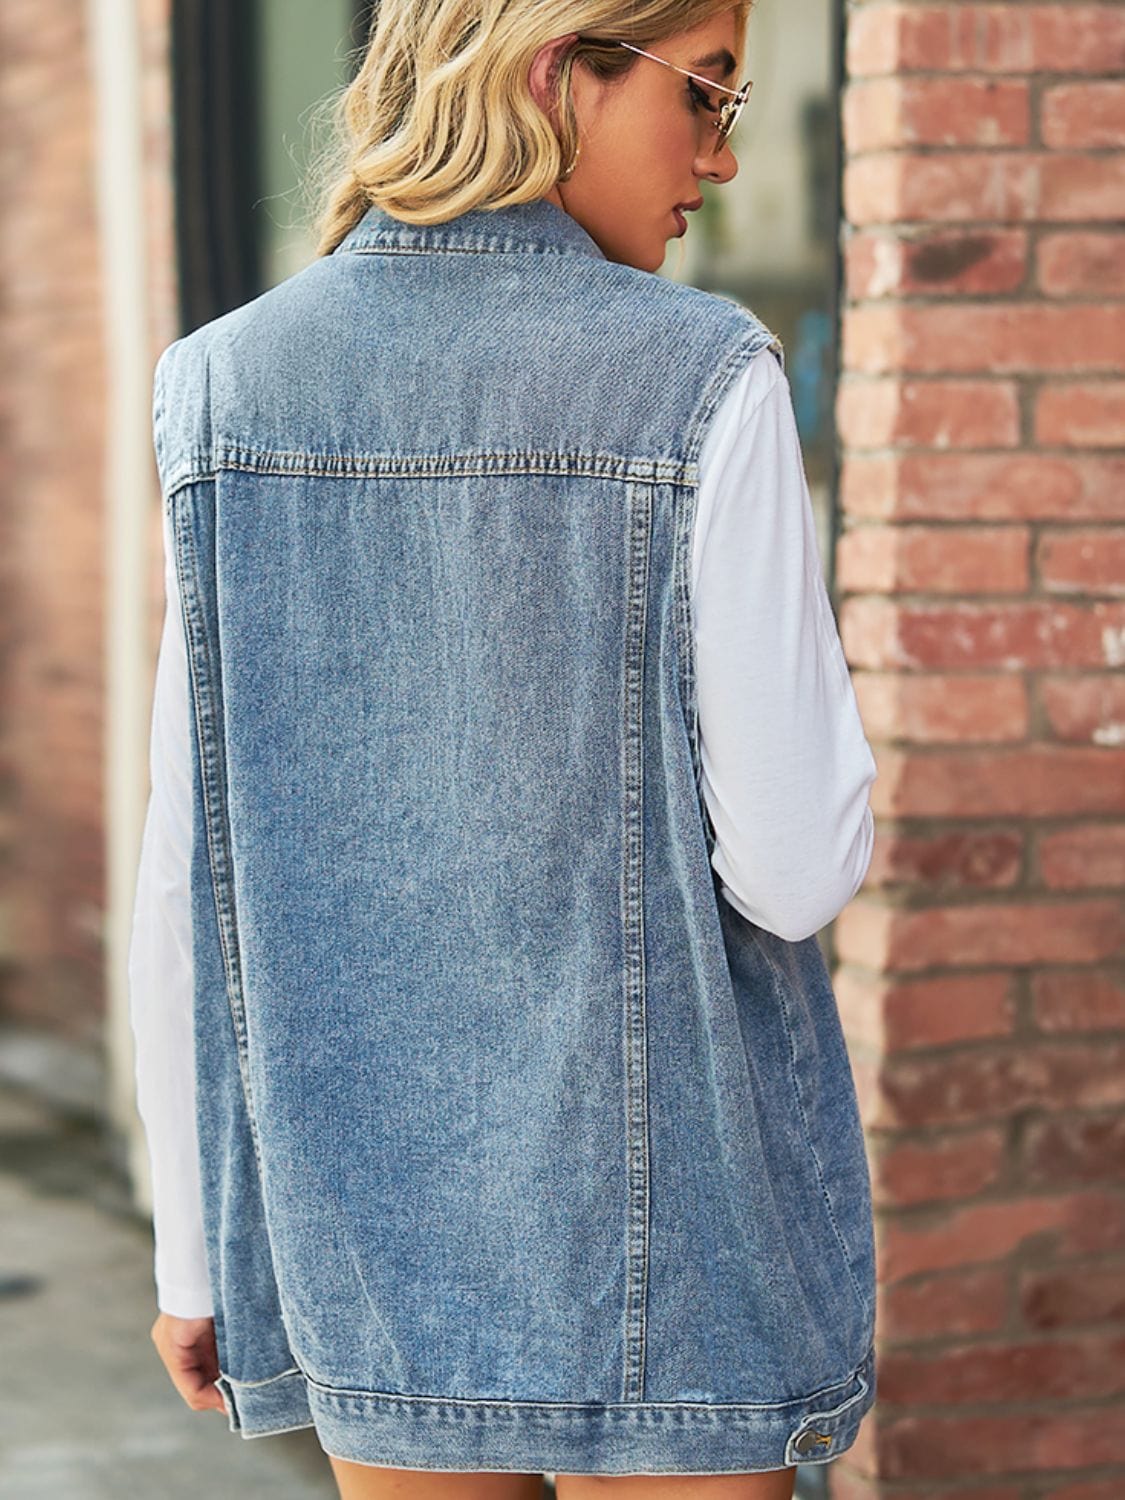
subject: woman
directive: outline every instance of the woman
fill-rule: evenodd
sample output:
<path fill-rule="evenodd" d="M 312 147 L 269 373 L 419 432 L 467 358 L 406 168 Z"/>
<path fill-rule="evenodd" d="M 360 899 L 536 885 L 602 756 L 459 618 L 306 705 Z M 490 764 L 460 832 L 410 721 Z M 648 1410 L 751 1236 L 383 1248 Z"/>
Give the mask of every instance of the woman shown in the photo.
<path fill-rule="evenodd" d="M 166 349 L 155 374 L 154 438 L 164 497 L 169 602 L 154 705 L 152 783 L 130 963 L 140 1106 L 153 1158 L 159 1353 L 189 1407 L 224 1411 L 244 1437 L 314 1425 L 343 1496 L 504 1500 L 537 1494 L 547 1472 L 564 1500 L 615 1490 L 659 1499 L 784 1500 L 800 1463 L 824 1463 L 849 1446 L 874 1397 L 873 1252 L 866 1164 L 847 1055 L 815 935 L 856 892 L 871 857 L 871 761 L 819 570 L 811 512 L 777 340 L 735 303 L 653 276 L 704 182 L 730 181 L 746 8 L 707 0 L 382 0 L 362 69 L 345 97 L 351 156 L 327 203 L 319 257 L 299 275 Z"/>

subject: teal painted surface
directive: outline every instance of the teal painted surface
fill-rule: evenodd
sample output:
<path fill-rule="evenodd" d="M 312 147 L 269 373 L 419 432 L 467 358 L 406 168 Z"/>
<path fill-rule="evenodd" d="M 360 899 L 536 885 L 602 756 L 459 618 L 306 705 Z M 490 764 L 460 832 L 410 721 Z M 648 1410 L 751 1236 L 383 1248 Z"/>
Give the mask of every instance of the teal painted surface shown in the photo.
<path fill-rule="evenodd" d="M 313 132 L 312 106 L 347 81 L 352 0 L 259 0 L 260 197 L 254 209 L 261 237 L 263 275 L 267 285 L 274 285 L 307 263 L 313 251 L 303 179 L 312 149 L 320 140 Z"/>

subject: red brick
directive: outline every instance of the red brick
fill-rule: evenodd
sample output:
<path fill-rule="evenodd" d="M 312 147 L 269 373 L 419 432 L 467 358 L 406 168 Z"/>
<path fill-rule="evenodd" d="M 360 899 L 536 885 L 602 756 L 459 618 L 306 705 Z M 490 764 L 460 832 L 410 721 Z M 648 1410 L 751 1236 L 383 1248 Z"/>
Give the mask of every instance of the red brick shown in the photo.
<path fill-rule="evenodd" d="M 1020 878 L 1022 862 L 1023 838 L 1015 833 L 983 832 L 953 832 L 925 835 L 909 835 L 894 831 L 881 833 L 876 842 L 866 881 L 868 888 L 901 885 L 923 885 L 933 891 L 953 891 L 1009 888 Z"/>
<path fill-rule="evenodd" d="M 846 218 L 855 225 L 892 224 L 904 221 L 940 222 L 989 221 L 1118 221 L 1125 201 L 1125 161 L 1115 156 L 990 151 L 919 153 L 885 149 L 850 158 L 844 169 L 843 199 Z"/>
<path fill-rule="evenodd" d="M 879 1082 L 880 1060 L 872 1054 L 862 1049 L 851 1053 L 851 1066 L 858 1099 L 861 1120 L 866 1121 L 877 1113 L 880 1088 Z"/>
<path fill-rule="evenodd" d="M 1050 531 L 1040 538 L 1037 560 L 1039 575 L 1044 588 L 1053 593 L 1100 594 L 1125 594 L 1125 528 L 1102 527 L 1095 531 Z"/>
<path fill-rule="evenodd" d="M 1032 50 L 1031 65 L 1035 71 L 1081 73 L 1115 73 L 1125 66 L 1125 17 L 1117 5 L 1057 5 L 1028 6 L 1026 18 L 1030 26 Z M 995 11 L 1010 13 L 1012 6 L 996 6 Z"/>
<path fill-rule="evenodd" d="M 1014 1115 L 1027 1110 L 1092 1109 L 1125 1104 L 1125 1079 L 1122 1075 L 1125 1039 L 1111 1041 L 1028 1044 L 1024 1042 L 951 1052 L 903 1054 L 883 1064 L 881 1103 L 867 1124 L 873 1129 L 940 1127 Z"/>
<path fill-rule="evenodd" d="M 876 1206 L 912 1206 L 944 1199 L 969 1197 L 995 1185 L 1003 1173 L 1005 1150 L 1005 1133 L 998 1127 L 986 1127 L 977 1130 L 952 1134 L 931 1132 L 921 1141 L 884 1142 L 876 1151 L 871 1176 L 873 1201 Z"/>
<path fill-rule="evenodd" d="M 977 1267 L 973 1269 L 949 1271 L 894 1283 L 883 1289 L 878 1313 L 883 1339 L 894 1342 L 935 1337 L 945 1338 L 998 1331 L 1007 1319 L 1007 1275 L 1000 1267 Z"/>
<path fill-rule="evenodd" d="M 1015 1007 L 1009 975 L 996 973 L 946 975 L 938 978 L 888 979 L 846 967 L 837 970 L 834 986 L 842 1018 L 851 1037 L 887 1055 L 954 1042 L 1009 1036 L 1015 1026 Z"/>
<path fill-rule="evenodd" d="M 1108 1420 L 1105 1410 L 1094 1407 L 1057 1410 L 1037 1409 L 1032 1418 L 1025 1412 L 946 1417 L 929 1414 L 884 1420 L 879 1431 L 880 1477 L 885 1480 L 954 1477 L 964 1475 L 1036 1473 L 1042 1470 L 1091 1467 L 1125 1462 L 1125 1423 Z"/>
<path fill-rule="evenodd" d="M 1108 747 L 1125 745 L 1125 678 L 1118 674 L 1103 673 L 1095 675 L 1046 676 L 1038 680 L 1038 692 L 1052 732 L 1061 740 L 1085 742 Z"/>
<path fill-rule="evenodd" d="M 845 216 L 854 225 L 892 224 L 904 221 L 954 222 L 975 221 L 1033 221 L 1040 218 L 1042 164 L 1040 156 L 1027 152 L 1000 154 L 992 152 L 916 154 L 898 150 L 875 152 L 847 159 L 843 176 L 843 200 Z"/>
<path fill-rule="evenodd" d="M 863 526 L 850 528 L 838 541 L 836 580 L 844 590 L 875 592 L 922 592 L 931 594 L 1024 593 L 1029 581 L 1029 539 L 1025 528 L 894 526 Z"/>
<path fill-rule="evenodd" d="M 836 415 L 840 438 L 853 448 L 876 448 L 889 446 L 955 448 L 1014 447 L 1020 440 L 1020 422 L 1017 386 L 1014 382 L 984 381 L 902 381 L 845 377 L 839 388 Z"/>
<path fill-rule="evenodd" d="M 845 150 L 850 154 L 893 146 L 902 140 L 903 78 L 886 76 L 869 80 L 853 82 L 844 87 L 841 102 L 841 121 Z"/>
<path fill-rule="evenodd" d="M 1048 531 L 1041 536 L 1037 551 L 1037 568 L 1043 587 L 1050 592 L 1078 593 L 1085 596 L 1098 594 L 1125 595 L 1125 528 L 1101 528 L 1094 530 Z"/>
<path fill-rule="evenodd" d="M 1041 132 L 1044 143 L 1050 147 L 1065 148 L 1119 147 L 1125 145 L 1125 84 L 1117 80 L 1061 84 L 1044 89 L 1040 106 Z"/>
<path fill-rule="evenodd" d="M 846 309 L 843 316 L 843 363 L 846 370 L 874 374 L 905 372 L 933 373 L 982 372 L 990 374 L 1118 370 L 1125 341 L 1125 304 L 1012 304 L 996 305 L 865 305 Z"/>
<path fill-rule="evenodd" d="M 1049 384 L 1042 389 L 1037 397 L 1035 413 L 1035 441 L 1044 446 L 1085 447 L 1125 447 L 1125 381 L 1102 381 L 1094 383 Z"/>
<path fill-rule="evenodd" d="M 998 1262 L 1018 1252 L 1021 1256 L 1049 1254 L 1057 1258 L 1125 1250 L 1125 1194 L 1102 1190 L 1085 1190 L 1067 1194 L 1035 1195 L 950 1207 L 930 1213 L 923 1218 L 887 1215 L 876 1247 L 881 1283 L 887 1285 L 920 1273 Z"/>
<path fill-rule="evenodd" d="M 967 743 L 1016 741 L 1025 738 L 1028 728 L 1027 686 L 1021 677 L 997 674 L 965 675 L 908 675 L 856 671 L 852 680 L 868 738 L 923 743 Z"/>
<path fill-rule="evenodd" d="M 1038 865 L 1043 883 L 1050 889 L 1076 890 L 1100 887 L 1125 886 L 1125 823 L 1097 822 L 1042 835 L 1038 847 Z"/>
<path fill-rule="evenodd" d="M 850 597 L 843 602 L 840 613 L 841 636 L 849 662 L 864 668 L 950 669 L 1084 667 L 1119 667 L 1125 660 L 1125 605 L 1114 601 L 1083 606 L 1071 603 L 930 604 L 873 597 Z"/>
<path fill-rule="evenodd" d="M 988 228 L 969 230 L 854 230 L 845 242 L 847 295 L 857 300 L 916 293 L 949 295 L 1010 292 L 1023 285 L 1027 263 L 1027 231 L 1023 229 Z"/>
<path fill-rule="evenodd" d="M 1029 1270 L 1020 1275 L 1018 1293 L 1021 1315 L 1029 1327 L 1043 1329 L 1125 1319 L 1125 1267 L 1119 1258 L 1111 1263 Z"/>
<path fill-rule="evenodd" d="M 840 500 L 846 514 L 877 519 L 945 519 L 952 520 L 1057 519 L 1069 521 L 1125 519 L 1125 458 L 1082 458 L 1040 453 L 1004 455 L 919 453 L 889 456 L 854 455 L 846 457 L 841 476 Z"/>
<path fill-rule="evenodd" d="M 892 971 L 904 974 L 953 965 L 961 966 L 1090 963 L 1125 957 L 1125 913 L 1119 900 L 1103 899 L 1061 902 L 981 903 L 910 910 L 886 907 L 858 897 L 841 913 L 834 927 L 838 959 L 878 971 Z"/>
<path fill-rule="evenodd" d="M 1039 198 L 1036 217 L 1045 221 L 1107 220 L 1118 221 L 1125 213 L 1125 157 L 1089 155 L 1059 155 L 1046 157 L 1041 164 Z"/>
<path fill-rule="evenodd" d="M 1025 748 L 918 750 L 876 746 L 878 776 L 870 796 L 876 816 L 982 818 L 1072 816 L 1125 812 L 1125 750 L 1033 744 Z"/>
<path fill-rule="evenodd" d="M 1125 295 L 1125 238 L 1119 233 L 1077 232 L 1048 233 L 1041 238 L 1037 247 L 1037 280 L 1042 290 L 1050 296 L 1106 296 Z"/>
<path fill-rule="evenodd" d="M 1125 1113 L 1119 1111 L 1041 1118 L 1028 1121 L 1021 1142 L 1022 1179 L 1035 1186 L 1070 1185 L 1102 1181 L 1119 1182 L 1125 1179 Z"/>
<path fill-rule="evenodd" d="M 905 145 L 948 146 L 1009 146 L 1026 144 L 1029 136 L 1030 116 L 1028 83 L 1021 81 L 991 79 L 882 77 L 849 84 L 843 97 L 843 124 L 846 149 L 852 154 Z"/>
<path fill-rule="evenodd" d="M 882 1400 L 910 1405 L 943 1406 L 1057 1399 L 1102 1399 L 1119 1394 L 1125 1385 L 1125 1331 L 1116 1331 L 1048 1341 L 981 1341 L 923 1351 L 886 1349 L 880 1362 L 879 1393 Z"/>
<path fill-rule="evenodd" d="M 1116 1475 L 1088 1481 L 1078 1480 L 1063 1481 L 1051 1484 L 1037 1492 L 1036 1500 L 1121 1500 L 1123 1483 L 1125 1485 L 1125 1473 L 1120 1472 Z"/>
<path fill-rule="evenodd" d="M 860 1046 L 870 1053 L 881 1050 L 884 995 L 887 987 L 884 982 L 856 970 L 844 969 L 836 971 L 833 982 L 837 1001 L 837 1007 L 850 1049 Z"/>
<path fill-rule="evenodd" d="M 1059 73 L 1113 73 L 1125 69 L 1125 16 L 1118 5 L 973 5 L 885 4 L 854 10 L 848 20 L 847 67 L 852 76 L 910 71 L 1028 73 L 1040 70 Z"/>
<path fill-rule="evenodd" d="M 1076 1031 L 1106 1031 L 1125 1030 L 1125 976 L 1106 970 L 1075 969 L 1037 974 L 1032 980 L 1033 1023 L 1044 1033 Z"/>

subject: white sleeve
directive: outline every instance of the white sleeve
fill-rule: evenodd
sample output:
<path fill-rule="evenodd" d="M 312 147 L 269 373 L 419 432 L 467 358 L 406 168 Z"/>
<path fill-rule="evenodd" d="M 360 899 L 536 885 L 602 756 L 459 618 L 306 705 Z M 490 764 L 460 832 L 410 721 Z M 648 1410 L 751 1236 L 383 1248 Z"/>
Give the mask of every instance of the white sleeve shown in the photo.
<path fill-rule="evenodd" d="M 156 671 L 150 744 L 151 789 L 140 854 L 128 963 L 130 1018 L 134 1037 L 137 1108 L 146 1132 L 152 1177 L 157 1303 L 160 1310 L 184 1318 L 213 1316 L 204 1239 L 194 1097 L 193 980 L 190 874 L 192 843 L 192 778 L 187 657 L 167 506 L 164 510 L 165 618 Z"/>
<path fill-rule="evenodd" d="M 866 738 L 821 570 L 815 527 L 788 381 L 776 357 L 765 348 L 749 362 L 717 411 L 702 446 L 692 562 L 702 792 L 717 837 L 712 860 L 724 898 L 753 923 L 792 941 L 812 935 L 838 915 L 860 886 L 870 863 L 875 828 L 868 798 L 877 768 Z"/>

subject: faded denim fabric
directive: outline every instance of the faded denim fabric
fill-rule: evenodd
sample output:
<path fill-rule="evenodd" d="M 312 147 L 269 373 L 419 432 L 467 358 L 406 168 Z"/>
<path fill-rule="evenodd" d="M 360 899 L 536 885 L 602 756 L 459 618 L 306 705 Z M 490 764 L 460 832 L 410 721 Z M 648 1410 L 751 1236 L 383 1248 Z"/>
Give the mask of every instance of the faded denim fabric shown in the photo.
<path fill-rule="evenodd" d="M 874 1396 L 874 1253 L 868 1172 L 852 1076 L 829 978 L 815 938 L 790 943 L 751 924 L 720 896 L 699 777 L 688 572 L 699 449 L 721 397 L 771 333 L 735 302 L 609 261 L 574 219 L 544 199 L 423 228 L 371 209 L 334 253 L 164 350 L 154 381 L 154 443 L 172 526 L 190 664 L 195 808 L 192 882 L 198 1130 L 221 1387 L 232 1428 L 249 1437 L 313 1424 L 326 1451 L 355 1461 L 419 1468 L 605 1473 L 736 1472 L 827 1461 L 851 1445 Z"/>

